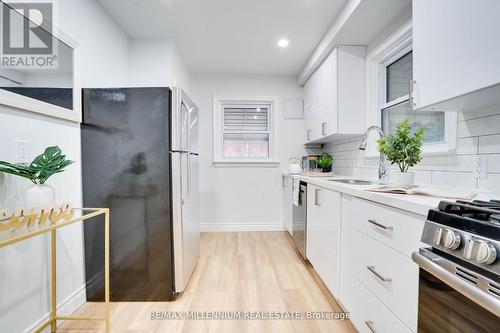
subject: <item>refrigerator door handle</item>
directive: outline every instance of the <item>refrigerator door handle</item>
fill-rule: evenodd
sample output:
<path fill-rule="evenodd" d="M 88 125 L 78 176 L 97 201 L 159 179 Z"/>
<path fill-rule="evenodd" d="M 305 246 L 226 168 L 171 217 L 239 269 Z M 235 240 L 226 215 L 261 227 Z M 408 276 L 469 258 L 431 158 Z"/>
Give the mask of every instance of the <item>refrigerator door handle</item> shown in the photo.
<path fill-rule="evenodd" d="M 192 109 L 187 107 L 182 101 L 181 103 L 185 105 L 187 110 L 187 140 L 188 147 L 187 145 L 188 150 L 187 157 L 188 161 L 187 162 L 187 188 L 188 186 L 187 192 L 182 200 L 182 204 L 184 204 L 188 201 L 191 194 L 191 190 L 192 186 L 191 181 L 191 168 L 192 170 L 191 163 L 192 163 L 190 150 L 191 150 L 191 113 Z"/>
<path fill-rule="evenodd" d="M 186 204 L 189 199 L 191 195 L 191 191 L 192 186 L 191 181 L 191 168 L 192 170 L 191 164 L 192 162 L 190 153 L 188 153 L 187 156 L 188 161 L 187 164 L 187 170 L 188 176 L 187 181 L 188 189 L 184 199 L 182 201 L 183 204 Z"/>
<path fill-rule="evenodd" d="M 188 151 L 190 150 L 189 145 L 190 147 L 190 137 L 189 139 L 190 133 L 189 127 L 190 119 L 190 114 L 188 105 L 183 101 L 181 96 L 181 101 L 179 105 L 179 110 L 180 118 L 182 119 L 183 108 L 185 108 L 186 112 L 186 118 L 185 122 L 187 134 L 187 141 L 186 143 L 187 145 L 185 149 L 183 139 L 184 139 L 183 130 L 183 125 L 181 121 L 180 128 L 180 147 L 181 151 Z"/>
<path fill-rule="evenodd" d="M 191 123 L 192 119 L 191 118 L 192 108 L 189 108 L 186 104 L 182 103 L 185 105 L 187 112 L 187 151 L 190 152 L 191 152 Z"/>

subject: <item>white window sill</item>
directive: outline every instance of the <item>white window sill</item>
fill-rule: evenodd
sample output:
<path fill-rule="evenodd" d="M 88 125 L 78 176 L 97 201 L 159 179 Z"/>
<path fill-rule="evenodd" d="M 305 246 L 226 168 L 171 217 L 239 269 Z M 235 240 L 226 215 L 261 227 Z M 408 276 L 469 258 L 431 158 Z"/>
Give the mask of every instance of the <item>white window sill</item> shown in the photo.
<path fill-rule="evenodd" d="M 214 167 L 231 168 L 275 168 L 279 167 L 280 163 L 279 161 L 269 160 L 258 160 L 254 161 L 248 160 L 240 161 L 218 160 L 213 162 Z"/>

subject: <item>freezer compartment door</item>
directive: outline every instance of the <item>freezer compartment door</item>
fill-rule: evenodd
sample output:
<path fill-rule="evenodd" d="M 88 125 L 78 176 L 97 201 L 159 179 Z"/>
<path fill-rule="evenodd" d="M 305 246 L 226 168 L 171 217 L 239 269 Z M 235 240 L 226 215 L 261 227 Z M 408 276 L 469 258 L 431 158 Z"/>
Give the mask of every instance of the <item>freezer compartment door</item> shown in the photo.
<path fill-rule="evenodd" d="M 175 292 L 183 292 L 194 270 L 199 258 L 200 252 L 200 232 L 199 209 L 199 191 L 198 187 L 199 181 L 199 163 L 198 156 L 187 153 L 172 153 L 173 172 L 172 176 L 174 185 L 173 189 L 173 193 L 174 204 L 173 208 L 174 220 L 174 256 Z"/>

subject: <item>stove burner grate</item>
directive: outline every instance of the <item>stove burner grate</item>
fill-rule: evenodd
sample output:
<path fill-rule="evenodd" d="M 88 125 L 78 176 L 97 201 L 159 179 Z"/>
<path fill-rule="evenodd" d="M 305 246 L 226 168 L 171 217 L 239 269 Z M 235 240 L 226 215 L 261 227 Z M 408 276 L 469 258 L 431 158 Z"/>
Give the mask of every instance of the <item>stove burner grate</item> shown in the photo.
<path fill-rule="evenodd" d="M 465 217 L 476 220 L 483 221 L 491 222 L 496 224 L 500 224 L 500 201 L 496 200 L 486 201 L 477 200 L 471 201 L 462 201 L 460 200 L 455 202 L 444 201 L 440 202 L 439 206 L 439 210 L 443 212 L 451 214 Z"/>

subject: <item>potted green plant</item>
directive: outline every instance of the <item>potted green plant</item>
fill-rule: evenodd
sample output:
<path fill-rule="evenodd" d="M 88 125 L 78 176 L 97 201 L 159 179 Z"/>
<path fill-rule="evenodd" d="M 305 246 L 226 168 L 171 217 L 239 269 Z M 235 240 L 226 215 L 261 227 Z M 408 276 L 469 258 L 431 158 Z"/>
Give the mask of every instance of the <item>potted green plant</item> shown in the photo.
<path fill-rule="evenodd" d="M 26 208 L 32 208 L 54 203 L 55 199 L 55 193 L 54 188 L 46 183 L 49 177 L 57 173 L 63 172 L 65 168 L 75 162 L 66 159 L 66 157 L 58 146 L 52 146 L 45 149 L 44 153 L 36 157 L 30 164 L 20 163 L 11 163 L 0 160 L 0 172 L 10 174 L 28 179 L 34 184 L 25 191 L 25 202 Z"/>
<path fill-rule="evenodd" d="M 317 161 L 317 165 L 322 169 L 322 172 L 331 172 L 332 170 L 333 160 L 332 156 L 327 153 L 323 153 L 318 159 Z"/>
<path fill-rule="evenodd" d="M 414 173 L 408 172 L 409 168 L 418 164 L 421 160 L 422 148 L 425 130 L 422 127 L 413 134 L 407 118 L 403 122 L 397 125 L 395 135 L 390 135 L 378 141 L 378 148 L 381 153 L 386 156 L 387 160 L 391 162 L 391 165 L 397 164 L 400 171 L 394 174 L 394 184 L 405 186 L 410 186 L 414 185 Z"/>

